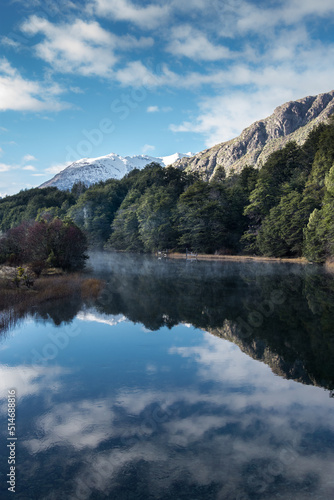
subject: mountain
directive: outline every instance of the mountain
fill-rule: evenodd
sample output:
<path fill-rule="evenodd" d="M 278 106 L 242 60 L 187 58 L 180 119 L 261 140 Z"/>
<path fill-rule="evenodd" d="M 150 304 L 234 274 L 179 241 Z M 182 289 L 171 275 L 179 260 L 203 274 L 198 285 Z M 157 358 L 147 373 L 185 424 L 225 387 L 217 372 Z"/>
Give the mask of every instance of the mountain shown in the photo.
<path fill-rule="evenodd" d="M 312 129 L 319 124 L 326 121 L 334 110 L 334 91 L 307 97 L 294 101 L 288 102 L 276 108 L 272 115 L 249 126 L 236 138 L 195 154 L 191 153 L 184 154 L 176 153 L 172 155 L 163 157 L 153 157 L 145 155 L 129 156 L 123 157 L 113 153 L 97 158 L 85 158 L 75 162 L 70 165 L 51 179 L 40 186 L 41 188 L 55 186 L 62 190 L 68 190 L 72 188 L 73 184 L 80 181 L 89 186 L 100 181 L 104 181 L 111 178 L 119 179 L 135 168 L 142 169 L 149 163 L 156 162 L 164 166 L 172 165 L 186 171 L 199 173 L 204 180 L 210 180 L 220 167 L 224 167 L 227 175 L 236 172 L 240 172 L 244 166 L 251 165 L 260 168 L 272 152 L 282 148 L 290 141 L 294 141 L 300 145 L 304 143 Z"/>
<path fill-rule="evenodd" d="M 123 157 L 116 154 L 112 153 L 107 155 L 96 158 L 84 158 L 73 163 L 56 175 L 50 180 L 42 184 L 39 188 L 51 187 L 51 186 L 59 188 L 61 190 L 70 190 L 74 184 L 80 181 L 87 186 L 110 179 L 120 179 L 125 175 L 135 168 L 142 169 L 148 164 L 152 162 L 157 162 L 163 166 L 167 166 L 184 157 L 188 157 L 193 156 L 193 153 L 182 154 L 178 153 L 169 156 L 161 157 L 153 157 L 145 155 L 129 156 Z"/>
<path fill-rule="evenodd" d="M 186 171 L 198 172 L 204 180 L 209 180 L 216 174 L 218 167 L 224 167 L 227 175 L 236 172 L 240 172 L 244 166 L 249 165 L 259 168 L 264 164 L 269 155 L 273 152 L 284 147 L 288 142 L 293 141 L 300 145 L 304 143 L 311 130 L 321 122 L 325 122 L 334 110 L 334 91 L 307 97 L 294 101 L 288 102 L 276 108 L 273 114 L 267 118 L 254 123 L 244 130 L 237 138 L 218 144 L 213 147 L 198 153 L 191 158 L 184 158 L 177 161 L 172 165 Z"/>

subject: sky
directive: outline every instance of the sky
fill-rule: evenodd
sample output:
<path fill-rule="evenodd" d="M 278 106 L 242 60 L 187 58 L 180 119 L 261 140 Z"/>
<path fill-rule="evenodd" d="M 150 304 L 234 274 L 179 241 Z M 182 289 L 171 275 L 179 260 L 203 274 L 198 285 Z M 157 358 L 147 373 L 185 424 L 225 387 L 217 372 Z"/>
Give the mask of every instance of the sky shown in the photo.
<path fill-rule="evenodd" d="M 96 157 L 108 154 L 164 156 L 176 153 L 197 152 L 237 136 L 250 124 L 271 114 L 276 107 L 287 101 L 334 90 L 334 0 L 188 0 L 184 2 L 177 0 L 7 0 L 0 3 L 0 197 L 40 185 L 71 163 L 83 157 Z"/>

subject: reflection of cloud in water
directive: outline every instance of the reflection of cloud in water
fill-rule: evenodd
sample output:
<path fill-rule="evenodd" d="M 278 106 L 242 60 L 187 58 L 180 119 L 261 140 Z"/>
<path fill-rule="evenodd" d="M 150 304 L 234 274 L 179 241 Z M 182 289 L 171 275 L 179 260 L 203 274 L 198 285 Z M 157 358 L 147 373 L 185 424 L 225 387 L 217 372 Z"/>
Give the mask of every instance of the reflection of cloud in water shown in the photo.
<path fill-rule="evenodd" d="M 158 369 L 159 368 L 155 365 L 151 363 L 148 363 L 146 366 L 146 372 L 150 374 L 154 374 L 157 373 Z"/>
<path fill-rule="evenodd" d="M 181 419 L 173 420 L 165 426 L 168 428 L 169 440 L 172 443 L 186 447 L 192 443 L 198 441 L 203 438 L 205 433 L 224 427 L 228 422 L 228 419 L 220 416 L 202 415 L 204 416 L 192 416 Z"/>
<path fill-rule="evenodd" d="M 72 480 L 73 498 L 89 499 L 94 490 L 116 499 L 121 491 L 134 494 L 132 481 L 145 485 L 151 498 L 172 498 L 173 487 L 192 488 L 194 498 L 205 498 L 205 488 L 212 492 L 207 498 L 221 500 L 234 500 L 246 492 L 252 498 L 266 499 L 276 498 L 302 500 L 314 498 L 320 491 L 324 499 L 332 497 L 330 481 L 334 452 L 326 441 L 327 436 L 333 436 L 334 426 L 332 419 L 333 403 L 322 389 L 303 385 L 274 376 L 266 365 L 249 358 L 232 344 L 204 332 L 202 346 L 172 348 L 169 353 L 196 362 L 197 380 L 190 388 L 179 386 L 165 389 L 122 389 L 111 398 L 86 400 L 54 405 L 51 411 L 37 420 L 37 431 L 43 435 L 40 439 L 29 439 L 24 443 L 30 452 L 37 454 L 57 446 L 69 447 L 76 451 L 77 469 Z M 32 384 L 32 390 L 26 394 L 33 394 L 39 390 L 38 384 L 43 380 L 30 376 L 27 384 Z M 312 449 L 315 432 L 319 434 L 316 446 Z M 61 497 L 61 491 L 54 491 L 54 498 Z M 148 370 L 154 371 L 155 365 L 147 365 Z M 54 373 L 55 379 L 62 374 Z"/>
<path fill-rule="evenodd" d="M 0 397 L 7 399 L 8 388 L 15 388 L 16 392 L 18 398 L 40 394 L 44 392 L 48 393 L 53 392 L 58 392 L 62 386 L 59 377 L 70 373 L 70 370 L 57 366 L 53 366 L 45 367 L 36 365 L 34 366 L 19 365 L 14 367 L 3 365 L 0 368 Z"/>
<path fill-rule="evenodd" d="M 52 411 L 38 419 L 37 424 L 38 431 L 44 436 L 37 439 L 28 440 L 24 443 L 31 453 L 37 453 L 58 445 L 71 446 L 76 449 L 79 450 L 85 447 L 93 448 L 97 447 L 99 443 L 107 439 L 112 434 L 113 430 L 112 426 L 113 414 L 105 400 L 96 400 L 92 401 L 84 400 L 74 403 L 65 403 L 54 406 Z"/>
<path fill-rule="evenodd" d="M 115 326 L 121 322 L 128 321 L 126 317 L 122 314 L 116 315 L 110 315 L 97 312 L 95 309 L 90 309 L 79 312 L 76 318 L 82 321 L 93 322 L 107 324 L 111 326 Z"/>
<path fill-rule="evenodd" d="M 219 339 L 205 332 L 203 336 L 205 344 L 192 347 L 174 347 L 170 349 L 170 354 L 179 355 L 185 358 L 196 360 L 198 373 L 202 380 L 214 382 L 234 391 L 229 404 L 235 409 L 241 409 L 250 404 L 269 409 L 279 401 L 280 408 L 285 409 L 294 404 L 300 404 L 308 407 L 326 404 L 329 408 L 333 406 L 327 395 L 328 393 L 318 388 L 311 386 L 304 386 L 294 381 L 284 379 L 274 375 L 266 364 L 254 360 L 246 355 L 234 344 L 226 340 Z"/>

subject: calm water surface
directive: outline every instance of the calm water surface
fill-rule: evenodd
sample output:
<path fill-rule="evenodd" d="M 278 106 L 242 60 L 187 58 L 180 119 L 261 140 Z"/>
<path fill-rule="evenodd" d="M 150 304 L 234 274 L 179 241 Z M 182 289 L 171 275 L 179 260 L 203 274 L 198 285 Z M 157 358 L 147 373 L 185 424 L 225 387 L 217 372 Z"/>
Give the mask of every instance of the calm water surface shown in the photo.
<path fill-rule="evenodd" d="M 10 329 L 2 332 L 0 340 L 1 498 L 34 499 L 196 500 L 329 499 L 334 498 L 334 399 L 331 392 L 334 387 L 334 278 L 317 267 L 277 264 L 186 262 L 141 257 L 98 254 L 90 262 L 91 274 L 103 279 L 107 285 L 97 302 L 83 306 L 77 298 L 36 307 Z M 16 496 L 7 491 L 8 458 L 7 437 L 7 392 L 11 388 L 17 392 Z"/>

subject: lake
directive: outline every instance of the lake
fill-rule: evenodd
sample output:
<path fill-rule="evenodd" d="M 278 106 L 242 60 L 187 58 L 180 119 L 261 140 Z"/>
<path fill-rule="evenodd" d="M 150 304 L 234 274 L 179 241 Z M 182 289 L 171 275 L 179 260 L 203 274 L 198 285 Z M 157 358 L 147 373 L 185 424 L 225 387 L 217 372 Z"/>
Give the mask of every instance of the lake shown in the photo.
<path fill-rule="evenodd" d="M 1 333 L 0 347 L 1 443 L 1 498 L 11 498 L 8 457 L 12 446 L 15 453 L 15 494 L 17 499 L 46 499 L 185 500 L 332 499 L 334 495 L 334 397 L 334 277 L 317 266 L 261 262 L 201 262 L 102 253 L 93 255 L 89 262 L 90 274 L 106 281 L 98 301 L 82 303 L 76 298 L 38 305 Z M 15 442 L 7 435 L 7 397 L 10 390 L 15 391 L 16 417 Z"/>

